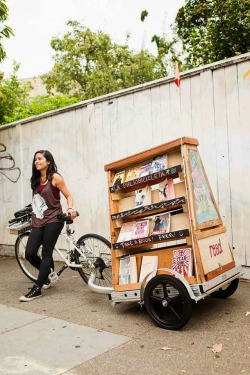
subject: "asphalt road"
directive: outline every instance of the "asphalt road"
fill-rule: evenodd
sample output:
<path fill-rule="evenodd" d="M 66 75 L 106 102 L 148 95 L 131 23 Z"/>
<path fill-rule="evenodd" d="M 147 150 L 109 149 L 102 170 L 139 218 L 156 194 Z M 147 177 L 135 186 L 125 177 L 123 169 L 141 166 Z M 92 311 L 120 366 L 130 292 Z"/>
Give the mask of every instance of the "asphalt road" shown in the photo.
<path fill-rule="evenodd" d="M 181 374 L 194 375 L 206 374 L 211 375 L 250 375 L 250 282 L 242 279 L 236 292 L 229 298 L 225 300 L 214 299 L 210 297 L 200 301 L 195 305 L 191 319 L 181 331 L 169 331 L 157 327 L 139 304 L 132 302 L 124 302 L 112 308 L 107 296 L 91 292 L 76 272 L 69 270 L 65 271 L 51 289 L 43 292 L 43 297 L 27 303 L 19 303 L 19 298 L 32 284 L 22 273 L 13 257 L 0 257 L 0 374 L 51 375 L 99 375 L 103 374 L 116 375 L 152 375 L 177 375 Z"/>

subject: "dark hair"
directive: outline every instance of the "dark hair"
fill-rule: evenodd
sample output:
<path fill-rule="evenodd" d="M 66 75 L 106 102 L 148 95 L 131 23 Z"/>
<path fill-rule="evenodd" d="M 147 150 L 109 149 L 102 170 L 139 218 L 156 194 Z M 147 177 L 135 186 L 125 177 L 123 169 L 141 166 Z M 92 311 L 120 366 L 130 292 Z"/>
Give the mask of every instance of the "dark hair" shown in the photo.
<path fill-rule="evenodd" d="M 32 175 L 30 180 L 31 184 L 31 190 L 32 188 L 33 192 L 40 183 L 40 175 L 41 177 L 40 171 L 37 170 L 35 164 L 35 158 L 38 153 L 42 154 L 49 163 L 48 166 L 46 173 L 46 177 L 47 179 L 51 179 L 53 175 L 53 174 L 57 172 L 57 166 L 51 153 L 47 150 L 40 150 L 35 152 L 32 164 Z"/>

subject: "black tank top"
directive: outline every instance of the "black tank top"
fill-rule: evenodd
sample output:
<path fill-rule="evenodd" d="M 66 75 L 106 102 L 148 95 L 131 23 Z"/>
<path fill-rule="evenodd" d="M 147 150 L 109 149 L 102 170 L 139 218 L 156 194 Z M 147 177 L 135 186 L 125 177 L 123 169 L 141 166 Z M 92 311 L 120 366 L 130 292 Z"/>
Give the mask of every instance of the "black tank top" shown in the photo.
<path fill-rule="evenodd" d="M 59 190 L 52 185 L 52 179 L 49 179 L 46 185 L 39 185 L 36 189 L 33 195 L 32 208 L 33 208 L 32 217 L 32 227 L 42 227 L 48 223 L 60 222 L 57 216 L 58 214 L 62 213 L 62 209 L 60 201 L 60 194 Z M 55 188 L 59 192 L 55 194 Z"/>

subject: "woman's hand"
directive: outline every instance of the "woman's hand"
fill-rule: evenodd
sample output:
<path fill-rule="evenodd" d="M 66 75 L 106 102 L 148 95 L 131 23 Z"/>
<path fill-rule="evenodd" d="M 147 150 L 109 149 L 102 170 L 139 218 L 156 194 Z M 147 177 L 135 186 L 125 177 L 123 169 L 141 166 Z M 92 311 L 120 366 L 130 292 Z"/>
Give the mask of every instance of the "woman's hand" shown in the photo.
<path fill-rule="evenodd" d="M 78 213 L 75 209 L 71 208 L 73 209 L 68 209 L 68 213 L 71 217 L 72 221 L 73 220 L 78 216 Z"/>

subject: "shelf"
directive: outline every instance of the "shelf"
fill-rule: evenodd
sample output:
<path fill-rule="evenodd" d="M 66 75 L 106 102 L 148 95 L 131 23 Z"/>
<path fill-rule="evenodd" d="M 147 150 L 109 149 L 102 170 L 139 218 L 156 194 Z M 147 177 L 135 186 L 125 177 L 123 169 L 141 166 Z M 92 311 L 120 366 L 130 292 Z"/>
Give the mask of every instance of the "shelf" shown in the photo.
<path fill-rule="evenodd" d="M 181 197 L 163 202 L 160 202 L 153 204 L 128 210 L 114 214 L 111 215 L 111 219 L 113 220 L 131 218 L 131 219 L 139 215 L 142 217 L 155 214 L 156 212 L 159 213 L 163 211 L 169 211 L 175 209 L 182 208 L 182 205 L 186 203 L 186 198 L 184 197 Z"/>
<path fill-rule="evenodd" d="M 189 236 L 189 230 L 187 229 L 182 229 L 184 230 L 179 230 L 161 234 L 155 235 L 150 236 L 139 239 L 120 242 L 115 243 L 112 245 L 114 250 L 134 248 L 135 247 L 143 246 L 160 242 L 164 242 L 181 239 Z"/>
<path fill-rule="evenodd" d="M 167 209 L 171 210 L 181 208 L 183 204 L 187 203 L 186 202 L 186 198 L 184 197 L 181 197 L 163 202 L 160 202 L 137 208 L 121 212 L 111 215 L 111 219 L 114 220 L 120 219 L 124 219 L 128 217 L 132 219 L 133 218 L 138 215 L 141 217 L 149 215 L 153 215 L 157 210 L 157 214 L 158 213 L 162 211 L 169 211 L 165 209 Z"/>
<path fill-rule="evenodd" d="M 123 183 L 123 184 L 112 186 L 109 189 L 111 193 L 120 192 L 121 190 L 123 191 L 127 191 L 136 190 L 147 185 L 152 183 L 156 184 L 162 181 L 167 178 L 177 178 L 182 171 L 182 165 L 178 165 L 173 167 L 151 174 L 147 176 L 136 178 L 138 179 L 128 181 Z"/>

